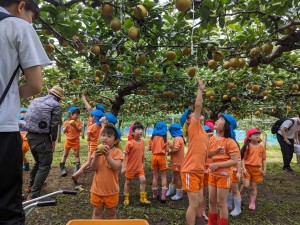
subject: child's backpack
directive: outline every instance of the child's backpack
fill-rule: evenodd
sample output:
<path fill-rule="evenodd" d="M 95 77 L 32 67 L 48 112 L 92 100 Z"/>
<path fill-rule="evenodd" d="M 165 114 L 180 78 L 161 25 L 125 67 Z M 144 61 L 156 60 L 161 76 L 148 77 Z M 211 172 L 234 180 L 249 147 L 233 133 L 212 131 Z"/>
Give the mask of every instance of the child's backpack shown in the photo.
<path fill-rule="evenodd" d="M 284 118 L 282 119 L 277 120 L 274 124 L 273 124 L 271 128 L 271 132 L 272 134 L 276 134 L 280 128 L 283 123 L 287 120 L 293 121 L 292 122 L 292 123 L 288 128 L 289 131 L 290 129 L 293 125 L 294 124 L 294 120 L 289 118 Z"/>

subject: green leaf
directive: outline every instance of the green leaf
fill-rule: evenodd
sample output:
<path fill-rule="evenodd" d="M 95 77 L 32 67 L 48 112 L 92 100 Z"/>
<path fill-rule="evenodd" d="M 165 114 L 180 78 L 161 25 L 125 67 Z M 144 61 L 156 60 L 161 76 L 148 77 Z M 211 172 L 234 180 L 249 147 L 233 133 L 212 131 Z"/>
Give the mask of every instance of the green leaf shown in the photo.
<path fill-rule="evenodd" d="M 200 16 L 203 20 L 205 20 L 209 19 L 210 15 L 211 12 L 209 8 L 205 7 L 201 7 L 199 10 Z"/>

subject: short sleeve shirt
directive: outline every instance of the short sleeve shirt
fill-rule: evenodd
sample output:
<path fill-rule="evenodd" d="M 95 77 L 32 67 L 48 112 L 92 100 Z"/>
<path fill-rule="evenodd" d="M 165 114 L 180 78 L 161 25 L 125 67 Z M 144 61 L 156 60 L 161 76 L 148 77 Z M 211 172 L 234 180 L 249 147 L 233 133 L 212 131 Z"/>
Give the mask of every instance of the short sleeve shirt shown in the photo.
<path fill-rule="evenodd" d="M 250 143 L 249 146 L 249 148 L 245 151 L 244 156 L 244 163 L 245 165 L 256 166 L 261 167 L 262 165 L 262 161 L 266 159 L 266 152 L 264 146 L 260 144 L 255 146 Z"/>
<path fill-rule="evenodd" d="M 165 149 L 168 144 L 168 142 L 164 142 L 164 140 L 162 136 L 154 136 L 153 140 L 150 139 L 149 142 L 149 146 L 151 146 L 151 150 L 153 155 L 164 154 L 166 154 L 166 150 Z"/>
<path fill-rule="evenodd" d="M 71 140 L 75 140 L 79 139 L 80 135 L 80 133 L 76 128 L 71 125 L 69 125 L 69 120 L 68 120 L 64 122 L 63 127 L 65 129 L 67 129 L 66 135 L 66 139 Z M 76 123 L 76 125 L 78 129 L 82 129 L 82 124 L 81 122 L 77 120 Z"/>
<path fill-rule="evenodd" d="M 292 122 L 293 121 L 289 120 L 284 121 L 279 130 L 278 133 L 282 135 L 282 133 L 280 129 L 283 127 L 288 128 L 286 131 L 286 135 L 288 139 L 293 139 L 296 132 L 299 131 L 300 131 L 300 124 L 297 123 L 297 118 L 290 118 L 294 120 L 294 124 L 292 126 Z"/>
<path fill-rule="evenodd" d="M 144 170 L 143 163 L 145 147 L 144 142 L 142 139 L 140 142 L 138 142 L 133 139 L 132 139 L 126 143 L 125 149 L 124 151 L 126 154 L 125 161 L 126 159 L 126 172 L 129 173 L 134 173 L 141 172 Z"/>
<path fill-rule="evenodd" d="M 91 192 L 97 195 L 102 196 L 110 196 L 119 193 L 120 187 L 119 189 L 119 184 L 118 177 L 119 171 L 116 171 L 109 167 L 106 159 L 105 156 L 99 156 L 97 164 L 98 164 L 97 169 L 94 173 L 94 176 L 91 188 Z M 117 148 L 113 148 L 115 149 L 110 150 L 109 155 L 115 160 L 123 160 L 123 155 L 121 150 Z"/>
<path fill-rule="evenodd" d="M 184 158 L 184 142 L 182 137 L 175 137 L 173 143 L 173 147 L 177 147 L 178 149 L 178 151 L 171 154 L 171 161 L 172 165 L 176 164 L 177 165 L 182 165 Z"/>
<path fill-rule="evenodd" d="M 196 121 L 193 117 L 190 124 L 188 128 L 188 135 L 189 141 L 188 146 L 188 150 L 182 165 L 181 172 L 194 173 L 204 173 L 205 171 L 205 166 L 209 151 L 209 141 L 207 133 L 204 130 L 200 121 Z"/>
<path fill-rule="evenodd" d="M 87 135 L 89 136 L 89 140 L 91 145 L 97 145 L 98 139 L 100 134 L 101 128 L 101 126 L 96 123 L 94 123 L 89 126 L 88 125 Z"/>
<path fill-rule="evenodd" d="M 220 139 L 213 135 L 210 139 L 210 150 L 213 151 L 217 149 L 219 147 L 224 147 L 224 152 L 221 154 L 216 155 L 212 157 L 212 159 L 211 163 L 225 162 L 231 159 L 231 155 L 238 154 L 239 148 L 236 142 L 231 138 L 220 138 Z M 233 167 L 227 167 L 225 168 L 220 168 L 216 170 L 211 172 L 211 174 L 218 176 L 228 176 L 232 175 Z"/>
<path fill-rule="evenodd" d="M 10 79 L 19 63 L 24 69 L 34 66 L 45 66 L 51 64 L 51 63 L 37 35 L 31 24 L 22 19 L 14 17 L 10 17 L 0 21 L 0 74 L 0 96 L 2 96 L 3 92 L 8 84 Z M 18 81 L 21 70 L 19 70 L 5 98 L 0 107 L 0 132 L 13 132 L 19 130 L 18 123 L 18 118 L 20 107 L 20 99 L 18 87 Z M 0 7 L 0 11 L 9 14 L 4 8 Z"/>

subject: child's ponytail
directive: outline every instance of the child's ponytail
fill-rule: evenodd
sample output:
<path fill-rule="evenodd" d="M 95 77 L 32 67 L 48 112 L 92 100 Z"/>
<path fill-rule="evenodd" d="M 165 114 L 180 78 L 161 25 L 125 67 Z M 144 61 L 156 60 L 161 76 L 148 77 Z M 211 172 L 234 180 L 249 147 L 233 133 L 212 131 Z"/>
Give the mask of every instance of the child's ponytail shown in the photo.
<path fill-rule="evenodd" d="M 248 139 L 244 144 L 242 148 L 241 149 L 241 159 L 244 159 L 245 154 L 249 148 L 249 145 L 251 141 Z"/>

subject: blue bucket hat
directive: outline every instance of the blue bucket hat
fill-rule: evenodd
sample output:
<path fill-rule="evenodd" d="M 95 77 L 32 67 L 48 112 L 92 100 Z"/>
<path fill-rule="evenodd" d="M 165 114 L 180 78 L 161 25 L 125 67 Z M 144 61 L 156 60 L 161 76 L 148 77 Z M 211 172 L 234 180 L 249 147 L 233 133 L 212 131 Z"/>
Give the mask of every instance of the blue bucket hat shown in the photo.
<path fill-rule="evenodd" d="M 105 117 L 108 121 L 108 123 L 112 123 L 114 126 L 118 121 L 116 117 L 114 117 L 116 116 L 111 113 L 105 113 L 104 115 Z"/>
<path fill-rule="evenodd" d="M 69 119 L 68 118 L 69 113 L 71 113 L 77 110 L 79 110 L 79 108 L 74 106 L 69 108 L 68 107 L 67 113 L 65 115 L 65 119 Z"/>
<path fill-rule="evenodd" d="M 73 112 L 77 110 L 79 110 L 79 108 L 77 107 L 73 107 L 75 106 L 68 108 L 68 112 L 72 113 Z"/>
<path fill-rule="evenodd" d="M 96 104 L 96 110 L 99 110 L 103 112 L 104 114 L 105 110 L 104 107 L 100 104 Z"/>
<path fill-rule="evenodd" d="M 182 127 L 183 127 L 185 122 L 186 122 L 188 114 L 189 114 L 190 110 L 191 109 L 186 109 L 182 115 L 180 119 L 181 128 Z"/>
<path fill-rule="evenodd" d="M 168 129 L 171 134 L 171 136 L 175 138 L 175 137 L 182 136 L 183 138 L 183 134 L 181 129 L 181 125 L 176 123 L 172 124 L 171 124 L 169 128 L 170 129 Z"/>
<path fill-rule="evenodd" d="M 162 121 L 158 122 L 157 122 L 153 130 L 152 135 L 156 135 L 161 136 L 167 135 L 167 124 L 164 122 L 160 122 Z"/>
<path fill-rule="evenodd" d="M 21 108 L 20 111 L 20 113 L 25 113 L 29 110 L 26 108 Z"/>
<path fill-rule="evenodd" d="M 111 123 L 109 123 L 104 127 L 109 127 L 114 128 L 117 134 L 117 137 L 119 141 L 121 138 L 121 131 Z"/>
<path fill-rule="evenodd" d="M 223 114 L 220 116 L 224 117 L 225 120 L 230 123 L 230 131 L 231 139 L 232 137 L 235 141 L 236 139 L 236 135 L 234 130 L 237 128 L 237 124 L 236 120 L 232 115 L 228 114 L 221 113 Z"/>
<path fill-rule="evenodd" d="M 100 110 L 94 110 L 90 112 L 91 115 L 95 117 L 95 123 L 99 125 L 101 125 L 100 118 L 104 116 L 104 113 Z"/>
<path fill-rule="evenodd" d="M 206 132 L 211 130 L 209 126 L 205 125 L 201 127 L 203 127 L 203 128 Z"/>

